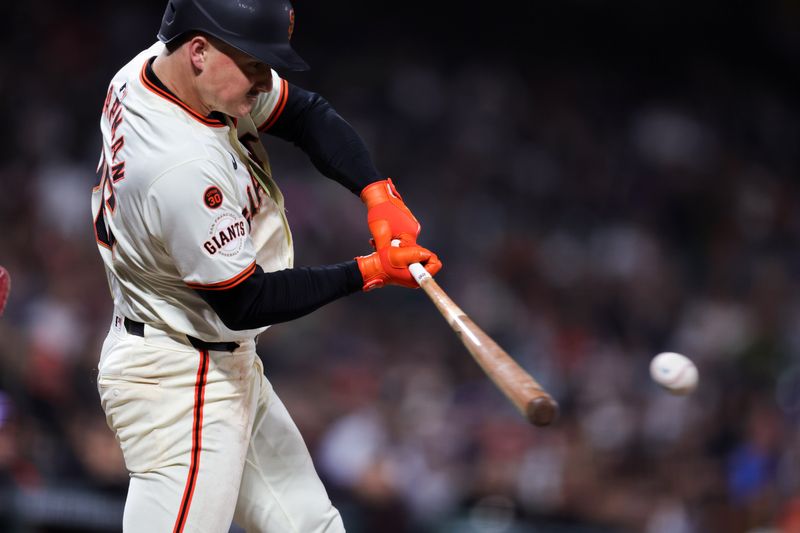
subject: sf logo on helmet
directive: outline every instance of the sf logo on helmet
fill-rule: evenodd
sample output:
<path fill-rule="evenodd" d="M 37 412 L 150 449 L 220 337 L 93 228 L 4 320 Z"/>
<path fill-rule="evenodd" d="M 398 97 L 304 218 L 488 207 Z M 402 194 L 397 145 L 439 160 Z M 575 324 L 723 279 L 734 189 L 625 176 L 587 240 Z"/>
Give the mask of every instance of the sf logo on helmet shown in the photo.
<path fill-rule="evenodd" d="M 289 13 L 289 18 L 288 35 L 288 39 L 291 40 L 294 28 L 295 22 L 295 17 L 294 10 L 290 8 Z"/>

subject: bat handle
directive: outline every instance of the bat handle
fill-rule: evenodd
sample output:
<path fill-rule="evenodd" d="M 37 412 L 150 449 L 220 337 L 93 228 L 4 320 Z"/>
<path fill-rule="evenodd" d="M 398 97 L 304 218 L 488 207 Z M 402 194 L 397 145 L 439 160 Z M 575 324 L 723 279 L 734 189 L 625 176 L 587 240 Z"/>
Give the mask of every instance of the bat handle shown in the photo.
<path fill-rule="evenodd" d="M 420 263 L 413 263 L 408 266 L 408 269 L 419 285 L 422 286 L 422 281 L 428 279 L 432 279 L 432 277 L 425 269 Z M 394 239 L 390 242 L 392 246 L 397 247 L 401 244 L 399 239 Z"/>
<path fill-rule="evenodd" d="M 423 280 L 432 278 L 431 276 L 420 263 L 413 263 L 408 266 L 410 272 L 417 282 L 418 284 L 422 285 Z"/>

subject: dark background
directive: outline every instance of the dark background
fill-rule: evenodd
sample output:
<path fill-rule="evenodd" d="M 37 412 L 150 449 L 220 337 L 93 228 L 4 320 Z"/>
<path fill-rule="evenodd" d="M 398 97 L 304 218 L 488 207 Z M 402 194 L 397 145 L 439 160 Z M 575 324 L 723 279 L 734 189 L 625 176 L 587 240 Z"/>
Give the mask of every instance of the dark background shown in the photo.
<path fill-rule="evenodd" d="M 671 533 L 800 531 L 800 365 L 798 286 L 800 219 L 798 188 L 800 5 L 794 1 L 701 2 L 566 0 L 558 2 L 298 2 L 294 46 L 313 68 L 308 73 L 287 73 L 288 80 L 324 95 L 356 128 L 424 225 L 420 241 L 438 252 L 446 265 L 437 279 L 458 303 L 556 396 L 563 408 L 561 419 L 549 429 L 529 428 L 486 379 L 421 292 L 392 289 L 351 296 L 298 321 L 273 327 L 259 341 L 267 375 L 292 412 L 350 532 L 626 532 Z M 128 1 L 67 3 L 53 0 L 0 5 L 6 29 L 0 37 L 0 112 L 5 119 L 0 148 L 0 263 L 12 273 L 12 294 L 0 325 L 0 532 L 118 531 L 128 475 L 99 406 L 93 370 L 112 310 L 91 231 L 89 200 L 99 148 L 98 117 L 109 79 L 120 66 L 153 42 L 165 3 Z M 318 175 L 302 154 L 279 140 L 266 138 L 276 176 L 285 194 L 299 265 L 339 262 L 368 251 L 364 208 L 351 193 Z M 699 390 L 687 398 L 672 397 L 649 381 L 648 363 L 660 351 L 681 351 L 696 361 L 702 378 Z"/>

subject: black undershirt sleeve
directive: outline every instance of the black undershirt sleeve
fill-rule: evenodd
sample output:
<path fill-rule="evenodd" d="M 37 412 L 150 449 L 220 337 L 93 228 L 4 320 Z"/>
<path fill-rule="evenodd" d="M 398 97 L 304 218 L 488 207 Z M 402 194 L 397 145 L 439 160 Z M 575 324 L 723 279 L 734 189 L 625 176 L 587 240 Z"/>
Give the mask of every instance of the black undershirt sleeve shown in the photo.
<path fill-rule="evenodd" d="M 266 273 L 258 266 L 253 274 L 234 287 L 224 290 L 196 290 L 212 308 L 227 327 L 233 330 L 253 329 L 292 320 L 310 313 L 318 308 L 339 298 L 360 290 L 363 284 L 363 280 L 355 260 L 342 263 L 324 266 L 294 268 Z"/>
<path fill-rule="evenodd" d="M 322 174 L 340 183 L 357 195 L 369 184 L 385 178 L 376 168 L 364 142 L 351 125 L 342 118 L 322 96 L 288 83 L 288 92 L 285 107 L 272 126 L 265 132 L 295 144 L 307 154 L 314 165 Z"/>

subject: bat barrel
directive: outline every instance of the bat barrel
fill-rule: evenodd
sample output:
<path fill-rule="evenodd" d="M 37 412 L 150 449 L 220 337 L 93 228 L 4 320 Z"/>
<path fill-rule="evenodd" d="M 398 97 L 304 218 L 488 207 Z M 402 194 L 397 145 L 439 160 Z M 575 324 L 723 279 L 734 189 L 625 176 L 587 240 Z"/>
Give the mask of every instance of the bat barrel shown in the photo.
<path fill-rule="evenodd" d="M 527 419 L 532 424 L 538 426 L 548 426 L 558 417 L 558 404 L 550 395 L 545 392 L 536 380 L 515 361 L 490 337 L 473 322 L 448 296 L 418 262 L 409 266 L 411 273 L 444 317 L 473 357 L 489 377 Z"/>

